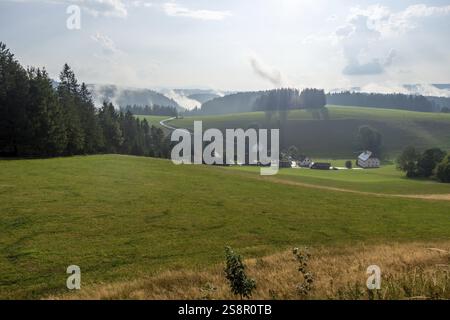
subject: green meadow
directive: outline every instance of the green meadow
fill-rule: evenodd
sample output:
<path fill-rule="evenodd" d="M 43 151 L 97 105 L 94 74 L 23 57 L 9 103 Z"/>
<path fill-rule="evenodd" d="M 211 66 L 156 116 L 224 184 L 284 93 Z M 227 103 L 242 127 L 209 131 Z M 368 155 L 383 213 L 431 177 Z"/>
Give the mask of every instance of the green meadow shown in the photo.
<path fill-rule="evenodd" d="M 170 118 L 167 116 L 161 116 L 147 115 L 143 116 L 141 115 L 137 117 L 141 120 L 145 119 L 148 121 L 149 125 L 154 126 L 158 128 L 164 128 L 160 125 L 160 121 Z"/>
<path fill-rule="evenodd" d="M 450 238 L 450 202 L 366 195 L 318 189 L 280 183 L 272 178 L 262 178 L 255 172 L 248 172 L 243 169 L 202 166 L 176 166 L 169 161 L 149 158 L 113 155 L 31 160 L 0 160 L 0 298 L 41 298 L 54 294 L 66 293 L 66 268 L 73 264 L 81 266 L 82 286 L 144 278 L 166 270 L 196 269 L 213 265 L 223 260 L 223 247 L 229 245 L 249 258 L 262 256 L 301 245 L 336 246 L 398 242 L 446 240 Z M 384 185 L 386 192 L 400 192 L 387 187 L 396 183 L 413 193 L 427 193 L 430 188 L 437 188 L 432 192 L 446 192 L 441 185 L 420 181 L 403 180 L 394 174 L 391 167 L 379 171 L 355 172 L 331 172 L 327 184 L 359 183 L 358 188 L 369 188 L 375 184 Z M 278 179 L 316 179 L 314 183 L 325 179 L 320 172 L 281 171 Z"/>
<path fill-rule="evenodd" d="M 327 171 L 306 169 L 302 168 L 286 169 L 280 169 L 279 173 L 276 175 L 276 179 L 280 179 L 314 185 L 321 186 L 345 189 L 356 191 L 387 194 L 408 195 L 445 194 L 450 194 L 450 184 L 445 184 L 434 180 L 417 178 L 418 179 L 409 179 L 392 164 L 388 164 L 376 169 L 360 170 L 362 169 L 344 170 L 331 170 Z M 229 169 L 251 173 L 255 175 L 259 174 L 259 168 L 251 167 L 233 167 Z M 324 161 L 329 162 L 334 166 L 344 167 L 345 160 L 327 160 L 317 159 L 318 162 Z"/>

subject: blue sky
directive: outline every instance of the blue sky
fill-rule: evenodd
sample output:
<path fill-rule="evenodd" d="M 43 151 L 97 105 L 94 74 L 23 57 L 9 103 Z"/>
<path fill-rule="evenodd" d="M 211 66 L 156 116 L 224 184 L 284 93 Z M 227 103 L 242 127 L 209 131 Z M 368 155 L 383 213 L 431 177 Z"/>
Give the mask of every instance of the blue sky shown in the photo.
<path fill-rule="evenodd" d="M 45 66 L 52 76 L 56 77 L 66 61 L 72 66 L 81 80 L 86 82 L 150 88 L 167 87 L 175 88 L 206 87 L 223 90 L 252 90 L 286 86 L 301 87 L 315 86 L 328 89 L 360 86 L 372 91 L 396 91 L 403 83 L 450 83 L 450 1 L 366 1 L 344 0 L 337 1 L 307 0 L 220 0 L 213 1 L 193 0 L 166 1 L 122 0 L 0 0 L 0 40 L 6 43 L 24 65 Z M 67 7 L 74 4 L 81 8 L 81 30 L 70 30 L 66 28 Z"/>

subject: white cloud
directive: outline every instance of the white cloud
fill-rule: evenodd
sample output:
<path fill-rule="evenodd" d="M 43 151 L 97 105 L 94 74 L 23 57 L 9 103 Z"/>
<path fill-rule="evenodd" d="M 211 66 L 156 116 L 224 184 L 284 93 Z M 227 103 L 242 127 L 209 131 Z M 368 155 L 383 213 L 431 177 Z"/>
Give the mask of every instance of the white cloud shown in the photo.
<path fill-rule="evenodd" d="M 450 6 L 434 7 L 421 4 L 407 7 L 405 10 L 395 13 L 385 6 L 377 5 L 370 6 L 364 9 L 357 7 L 351 8 L 346 24 L 338 28 L 335 33 L 336 39 L 342 46 L 346 64 L 343 73 L 347 75 L 371 75 L 384 73 L 385 68 L 392 65 L 396 54 L 395 49 L 390 49 L 389 53 L 379 54 L 374 56 L 373 49 L 379 45 L 381 41 L 387 38 L 394 38 L 399 36 L 420 26 L 418 19 L 435 16 L 442 16 L 450 14 Z"/>
<path fill-rule="evenodd" d="M 163 9 L 165 13 L 169 16 L 176 17 L 184 17 L 203 20 L 223 20 L 232 14 L 228 11 L 224 11 L 202 10 L 195 10 L 184 7 L 179 5 L 175 3 L 170 2 L 163 4 Z"/>
<path fill-rule="evenodd" d="M 359 16 L 367 17 L 367 23 L 369 28 L 378 32 L 383 36 L 391 36 L 401 34 L 408 31 L 414 30 L 420 26 L 418 19 L 436 16 L 444 16 L 450 14 L 450 5 L 437 7 L 435 6 L 428 6 L 424 4 L 415 4 L 417 5 L 408 6 L 405 10 L 397 12 L 392 12 L 387 6 L 376 5 L 370 6 L 364 9 L 357 7 L 351 9 L 351 13 L 347 19 L 349 22 Z"/>
<path fill-rule="evenodd" d="M 124 0 L 8 0 L 14 2 L 37 2 L 39 1 L 47 3 L 62 4 L 68 5 L 70 4 L 74 4 L 79 6 L 88 13 L 96 17 L 100 16 L 115 17 L 126 18 L 128 15 L 127 5 Z"/>
<path fill-rule="evenodd" d="M 91 36 L 91 39 L 98 43 L 102 48 L 104 54 L 108 55 L 112 55 L 120 52 L 121 51 L 117 49 L 115 44 L 113 40 L 107 36 L 97 32 L 96 34 Z"/>
<path fill-rule="evenodd" d="M 123 0 L 71 0 L 71 2 L 80 5 L 84 9 L 91 14 L 95 16 L 113 16 L 122 18 L 127 17 L 128 13 L 126 5 Z"/>

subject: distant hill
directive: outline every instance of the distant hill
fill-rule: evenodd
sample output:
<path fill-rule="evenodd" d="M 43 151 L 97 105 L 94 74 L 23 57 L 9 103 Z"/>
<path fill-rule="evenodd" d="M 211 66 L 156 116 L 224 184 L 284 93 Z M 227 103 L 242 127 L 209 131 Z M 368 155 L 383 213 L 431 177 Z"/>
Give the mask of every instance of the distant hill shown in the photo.
<path fill-rule="evenodd" d="M 192 94 L 187 97 L 190 98 L 190 99 L 198 101 L 203 104 L 204 103 L 206 102 L 220 97 L 219 95 L 211 93 L 199 93 L 197 94 Z"/>
<path fill-rule="evenodd" d="M 450 84 L 433 84 L 433 86 L 439 89 L 444 90 L 449 90 L 450 92 Z"/>

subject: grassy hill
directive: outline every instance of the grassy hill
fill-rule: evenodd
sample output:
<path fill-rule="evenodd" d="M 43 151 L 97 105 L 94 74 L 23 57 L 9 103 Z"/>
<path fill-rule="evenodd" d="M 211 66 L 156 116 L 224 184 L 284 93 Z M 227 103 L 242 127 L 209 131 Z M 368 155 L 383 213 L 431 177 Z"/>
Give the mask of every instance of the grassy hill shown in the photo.
<path fill-rule="evenodd" d="M 381 132 L 384 139 L 384 151 L 387 157 L 395 157 L 405 146 L 412 145 L 422 149 L 429 147 L 440 147 L 450 151 L 450 114 L 427 113 L 398 110 L 353 107 L 329 106 L 329 120 L 315 120 L 310 112 L 303 110 L 295 110 L 290 112 L 286 134 L 287 138 L 287 145 L 295 145 L 305 154 L 315 157 L 354 158 L 358 149 L 355 145 L 355 137 L 360 126 L 368 124 Z M 178 127 L 192 128 L 193 120 L 202 120 L 205 128 L 247 128 L 256 124 L 262 127 L 272 128 L 277 127 L 277 118 L 267 123 L 263 112 L 246 113 L 212 116 L 189 117 L 172 121 L 171 125 Z"/>
<path fill-rule="evenodd" d="M 162 271 L 210 266 L 223 260 L 223 246 L 230 245 L 249 258 L 270 254 L 301 245 L 318 245 L 341 246 L 358 243 L 388 243 L 392 241 L 437 241 L 450 238 L 450 202 L 356 194 L 285 184 L 273 179 L 265 179 L 254 173 L 237 169 L 202 166 L 175 166 L 170 161 L 126 156 L 105 155 L 97 156 L 34 160 L 0 160 L 0 298 L 31 298 L 67 292 L 65 287 L 67 266 L 74 264 L 81 266 L 83 286 L 144 278 Z M 428 187 L 428 183 L 418 181 L 417 192 Z"/>

